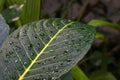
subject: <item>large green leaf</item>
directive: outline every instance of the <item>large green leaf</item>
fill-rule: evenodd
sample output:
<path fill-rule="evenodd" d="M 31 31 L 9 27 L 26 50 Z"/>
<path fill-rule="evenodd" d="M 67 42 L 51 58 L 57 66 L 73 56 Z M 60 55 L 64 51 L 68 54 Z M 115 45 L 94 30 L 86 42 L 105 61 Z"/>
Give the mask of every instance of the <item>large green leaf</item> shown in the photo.
<path fill-rule="evenodd" d="M 18 29 L 10 35 L 3 45 L 1 50 L 0 57 L 0 78 L 3 80 L 54 80 L 58 78 L 62 75 L 67 72 L 73 67 L 77 64 L 78 61 L 82 59 L 89 49 L 93 41 L 95 33 L 95 28 L 92 27 L 78 22 L 73 22 L 69 20 L 59 19 L 45 19 L 47 20 L 36 21 L 38 22 L 33 22 L 23 26 L 23 27 Z"/>
<path fill-rule="evenodd" d="M 94 72 L 90 77 L 90 80 L 116 80 L 115 76 L 110 73 L 111 72 L 103 71 L 98 71 Z"/>
<path fill-rule="evenodd" d="M 6 38 L 8 35 L 9 31 L 9 27 L 6 23 L 6 22 L 2 16 L 0 13 L 0 48 L 3 42 Z"/>

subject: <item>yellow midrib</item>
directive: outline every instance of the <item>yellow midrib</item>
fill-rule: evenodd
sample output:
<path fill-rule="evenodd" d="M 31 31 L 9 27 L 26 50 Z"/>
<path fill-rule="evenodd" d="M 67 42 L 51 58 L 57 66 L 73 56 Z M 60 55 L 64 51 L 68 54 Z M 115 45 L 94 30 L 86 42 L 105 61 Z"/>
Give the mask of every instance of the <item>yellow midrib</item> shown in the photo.
<path fill-rule="evenodd" d="M 23 80 L 25 75 L 26 75 L 31 68 L 40 56 L 50 44 L 57 36 L 61 31 L 62 31 L 68 26 L 74 23 L 75 22 L 71 22 L 67 24 L 56 33 L 45 46 L 41 51 L 35 58 L 31 63 L 26 69 L 23 73 L 19 78 L 18 80 Z"/>

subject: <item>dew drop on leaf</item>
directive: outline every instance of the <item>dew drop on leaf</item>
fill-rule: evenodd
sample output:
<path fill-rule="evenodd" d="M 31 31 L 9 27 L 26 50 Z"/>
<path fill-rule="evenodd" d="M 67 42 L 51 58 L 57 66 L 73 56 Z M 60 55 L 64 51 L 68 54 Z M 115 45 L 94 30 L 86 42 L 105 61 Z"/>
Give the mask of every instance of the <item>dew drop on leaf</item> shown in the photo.
<path fill-rule="evenodd" d="M 4 71 L 6 72 L 7 70 L 7 66 Z"/>
<path fill-rule="evenodd" d="M 67 62 L 71 62 L 73 60 L 70 59 L 66 59 Z"/>
<path fill-rule="evenodd" d="M 18 60 L 15 60 L 15 63 L 18 63 Z"/>
<path fill-rule="evenodd" d="M 33 54 L 35 53 L 30 53 L 31 56 L 35 55 Z"/>
<path fill-rule="evenodd" d="M 53 70 L 52 73 L 53 74 L 56 72 Z"/>
<path fill-rule="evenodd" d="M 68 51 L 68 50 L 67 50 L 62 53 L 66 55 L 69 54 Z"/>
<path fill-rule="evenodd" d="M 27 62 L 24 62 L 24 65 L 27 65 Z"/>
<path fill-rule="evenodd" d="M 45 65 L 47 63 L 43 62 L 42 65 Z"/>
<path fill-rule="evenodd" d="M 55 77 L 52 77 L 52 80 L 55 80 Z"/>
<path fill-rule="evenodd" d="M 14 43 L 10 41 L 9 44 L 12 45 Z"/>

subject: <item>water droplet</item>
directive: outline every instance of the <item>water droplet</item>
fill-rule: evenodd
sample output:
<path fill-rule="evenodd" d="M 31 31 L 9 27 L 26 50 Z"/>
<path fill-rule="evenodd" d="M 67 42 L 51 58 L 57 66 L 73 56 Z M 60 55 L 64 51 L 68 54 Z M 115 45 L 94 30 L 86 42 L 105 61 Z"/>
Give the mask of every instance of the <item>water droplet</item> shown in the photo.
<path fill-rule="evenodd" d="M 4 71 L 6 72 L 7 70 L 7 66 Z"/>
<path fill-rule="evenodd" d="M 46 80 L 56 80 L 56 77 L 50 77 Z"/>
<path fill-rule="evenodd" d="M 31 56 L 35 55 L 33 54 L 35 53 L 30 53 Z"/>
<path fill-rule="evenodd" d="M 19 62 L 17 61 L 19 60 L 15 60 L 15 63 Z"/>
<path fill-rule="evenodd" d="M 56 77 L 52 77 L 52 80 L 55 80 Z"/>
<path fill-rule="evenodd" d="M 24 65 L 27 65 L 27 62 L 24 62 Z"/>
<path fill-rule="evenodd" d="M 66 59 L 67 62 L 71 62 L 73 60 L 70 59 Z"/>
<path fill-rule="evenodd" d="M 67 52 L 70 50 L 67 50 L 62 53 L 66 55 L 70 53 Z"/>
<path fill-rule="evenodd" d="M 10 41 L 9 44 L 12 45 L 14 43 Z"/>
<path fill-rule="evenodd" d="M 43 62 L 42 65 L 45 65 L 47 63 Z"/>
<path fill-rule="evenodd" d="M 7 58 L 10 58 L 11 57 L 8 52 L 6 55 Z"/>
<path fill-rule="evenodd" d="M 55 67 L 55 69 L 58 69 L 58 67 Z"/>
<path fill-rule="evenodd" d="M 54 72 L 56 71 L 52 71 L 52 74 L 56 73 Z"/>
<path fill-rule="evenodd" d="M 64 71 L 67 72 L 66 68 Z"/>
<path fill-rule="evenodd" d="M 68 52 L 70 50 L 65 50 Z"/>

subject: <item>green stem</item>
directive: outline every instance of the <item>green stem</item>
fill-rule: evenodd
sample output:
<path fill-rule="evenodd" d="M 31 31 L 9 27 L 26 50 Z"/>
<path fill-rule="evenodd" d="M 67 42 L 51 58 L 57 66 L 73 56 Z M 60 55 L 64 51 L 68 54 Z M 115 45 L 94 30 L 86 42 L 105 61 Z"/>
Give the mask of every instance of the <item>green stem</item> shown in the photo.
<path fill-rule="evenodd" d="M 105 39 L 105 43 L 103 47 L 102 54 L 102 61 L 101 70 L 103 71 L 107 71 L 107 59 L 108 61 L 107 50 L 106 45 L 107 41 Z"/>
<path fill-rule="evenodd" d="M 117 30 L 120 31 L 120 25 L 114 23 L 108 22 L 104 20 L 93 20 L 88 23 L 88 24 L 96 27 L 103 26 L 103 25 L 108 26 Z"/>

